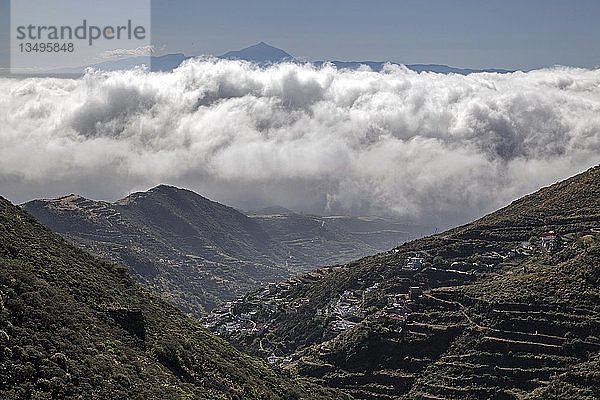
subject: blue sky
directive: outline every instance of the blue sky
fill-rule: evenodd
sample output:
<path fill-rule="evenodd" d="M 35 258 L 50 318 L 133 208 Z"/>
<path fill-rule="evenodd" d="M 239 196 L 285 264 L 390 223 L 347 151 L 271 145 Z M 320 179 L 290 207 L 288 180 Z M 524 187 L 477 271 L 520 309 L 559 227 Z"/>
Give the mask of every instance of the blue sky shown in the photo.
<path fill-rule="evenodd" d="M 208 1 L 186 0 L 152 0 L 152 38 L 157 47 L 165 46 L 163 53 L 182 52 L 190 55 L 218 54 L 263 41 L 284 49 L 296 56 L 312 60 L 385 60 L 408 63 L 437 63 L 466 67 L 488 67 L 528 69 L 558 64 L 591 67 L 600 65 L 600 1 L 596 0 L 381 0 L 367 1 L 351 0 L 306 1 L 266 0 L 230 0 Z M 0 32 L 0 38 L 7 38 L 7 0 L 0 0 Z M 122 14 L 125 10 L 115 10 L 115 14 Z"/>
<path fill-rule="evenodd" d="M 153 4 L 153 37 L 155 42 L 165 44 L 170 51 L 180 50 L 192 54 L 217 54 L 261 41 L 280 47 L 297 56 L 314 59 L 369 60 L 386 60 L 410 63 L 440 63 L 459 66 L 480 67 L 533 68 L 558 64 L 590 67 L 600 65 L 600 1 L 596 0 L 409 0 L 377 0 L 368 2 L 355 0 L 304 1 L 268 0 L 242 1 L 235 0 L 205 1 L 175 1 L 155 0 Z"/>

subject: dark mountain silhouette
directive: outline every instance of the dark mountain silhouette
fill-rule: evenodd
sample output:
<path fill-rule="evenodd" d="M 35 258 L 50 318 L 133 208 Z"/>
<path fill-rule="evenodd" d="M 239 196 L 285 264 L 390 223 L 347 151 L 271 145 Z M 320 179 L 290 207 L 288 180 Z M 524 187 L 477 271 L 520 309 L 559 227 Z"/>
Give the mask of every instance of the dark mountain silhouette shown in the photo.
<path fill-rule="evenodd" d="M 136 193 L 114 203 L 90 200 L 76 195 L 72 195 L 53 200 L 37 200 L 23 205 L 45 225 L 64 235 L 79 245 L 94 253 L 128 265 L 140 282 L 156 290 L 183 310 L 199 316 L 205 307 L 210 308 L 221 301 L 231 299 L 265 281 L 283 279 L 291 274 L 284 267 L 284 252 L 278 249 L 258 223 L 232 208 L 211 201 L 190 191 L 161 185 L 146 192 Z"/>
<path fill-rule="evenodd" d="M 272 64 L 287 61 L 293 61 L 295 58 L 285 51 L 269 45 L 263 42 L 235 51 L 230 51 L 218 57 L 220 58 L 244 60 L 254 62 L 260 64 Z"/>
<path fill-rule="evenodd" d="M 431 72 L 445 74 L 453 74 L 468 75 L 474 73 L 488 72 L 491 73 L 510 73 L 515 71 L 505 69 L 487 68 L 483 69 L 461 68 L 438 64 L 406 64 L 405 66 L 410 70 L 417 72 Z M 354 70 L 364 66 L 367 66 L 374 71 L 381 72 L 386 64 L 399 64 L 395 62 L 367 61 L 330 61 L 329 63 L 340 69 L 345 69 Z M 313 64 L 318 67 L 322 67 L 325 62 L 323 61 L 317 61 Z"/>
<path fill-rule="evenodd" d="M 281 62 L 300 62 L 287 52 L 269 45 L 263 42 L 257 44 L 237 51 L 231 51 L 219 56 L 219 58 L 244 60 L 263 65 Z M 504 73 L 514 72 L 509 70 L 489 68 L 490 69 L 482 69 L 460 68 L 437 64 L 405 64 L 408 69 L 418 72 L 433 72 L 445 74 L 458 74 L 467 75 L 473 73 L 485 72 Z M 363 66 L 367 66 L 376 71 L 381 71 L 387 62 L 375 61 L 335 61 L 328 61 L 339 69 L 357 69 Z M 326 62 L 322 61 L 315 61 L 311 63 L 317 67 L 321 67 Z M 389 63 L 398 64 L 390 61 Z"/>

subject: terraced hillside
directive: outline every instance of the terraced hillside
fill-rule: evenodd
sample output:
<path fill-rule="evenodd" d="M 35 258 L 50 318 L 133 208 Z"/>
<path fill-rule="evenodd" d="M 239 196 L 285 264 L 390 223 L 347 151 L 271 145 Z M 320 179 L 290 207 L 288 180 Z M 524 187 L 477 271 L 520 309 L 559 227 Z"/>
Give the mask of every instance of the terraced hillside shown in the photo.
<path fill-rule="evenodd" d="M 209 200 L 191 191 L 160 185 L 146 192 L 135 193 L 114 203 L 90 200 L 77 195 L 71 195 L 51 200 L 34 200 L 22 206 L 44 224 L 90 252 L 126 265 L 139 282 L 186 312 L 198 317 L 222 302 L 231 300 L 267 282 L 283 280 L 291 276 L 326 264 L 344 262 L 391 247 L 407 240 L 410 236 L 422 232 L 423 228 L 399 225 L 385 220 L 365 221 L 355 218 L 346 218 L 343 223 L 320 217 L 292 213 L 264 214 L 247 216 L 232 208 Z M 366 235 L 360 229 L 377 230 L 380 234 Z"/>
<path fill-rule="evenodd" d="M 343 395 L 273 371 L 261 361 L 239 352 L 164 301 L 144 290 L 128 275 L 126 267 L 96 258 L 75 247 L 37 222 L 29 214 L 0 197 L 0 399 L 130 399 L 339 399 Z"/>
<path fill-rule="evenodd" d="M 338 267 L 326 268 L 248 295 L 243 299 L 216 310 L 206 319 L 205 324 L 240 347 L 260 356 L 283 369 L 296 372 L 321 384 L 341 389 L 358 399 L 441 399 L 600 398 L 598 361 L 600 348 L 600 166 L 570 179 L 543 189 L 473 223 L 402 245 L 394 250 Z"/>

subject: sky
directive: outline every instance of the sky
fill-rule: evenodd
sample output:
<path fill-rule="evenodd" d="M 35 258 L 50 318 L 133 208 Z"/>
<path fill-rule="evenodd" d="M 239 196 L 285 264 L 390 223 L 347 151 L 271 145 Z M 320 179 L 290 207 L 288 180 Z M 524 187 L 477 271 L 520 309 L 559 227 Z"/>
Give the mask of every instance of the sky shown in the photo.
<path fill-rule="evenodd" d="M 434 63 L 476 68 L 490 67 L 527 70 L 559 64 L 591 68 L 600 65 L 600 24 L 596 21 L 600 11 L 600 0 L 453 0 L 381 0 L 368 2 L 357 0 L 303 1 L 267 0 L 230 0 L 208 1 L 186 0 L 152 0 L 152 40 L 159 53 L 183 52 L 188 55 L 219 54 L 263 41 L 285 50 L 297 57 L 309 60 L 355 60 L 390 61 L 404 63 Z M 0 39 L 6 43 L 8 22 L 8 0 L 0 0 Z M 127 2 L 122 2 L 115 15 L 128 14 Z M 0 51 L 0 63 L 6 64 L 6 44 Z"/>
<path fill-rule="evenodd" d="M 298 57 L 314 60 L 359 60 L 392 61 L 406 63 L 435 63 L 474 68 L 490 67 L 516 69 L 531 69 L 558 64 L 591 67 L 600 65 L 600 25 L 597 20 L 600 13 L 600 1 L 594 0 L 395 0 L 379 0 L 366 2 L 361 0 L 299 1 L 271 0 L 243 1 L 236 0 L 204 1 L 185 0 L 180 2 L 155 0 L 153 4 L 153 37 L 156 44 L 165 44 L 168 52 L 181 51 L 187 54 L 219 54 L 263 41 L 285 50 Z"/>

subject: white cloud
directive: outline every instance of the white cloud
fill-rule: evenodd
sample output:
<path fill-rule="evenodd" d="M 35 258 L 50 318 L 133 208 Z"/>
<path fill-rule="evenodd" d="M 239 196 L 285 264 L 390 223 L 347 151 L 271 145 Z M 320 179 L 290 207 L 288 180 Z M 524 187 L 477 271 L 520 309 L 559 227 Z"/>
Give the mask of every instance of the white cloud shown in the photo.
<path fill-rule="evenodd" d="M 240 205 L 275 204 L 316 212 L 388 213 L 444 224 L 461 222 L 501 206 L 515 198 L 600 163 L 600 70 L 558 68 L 503 75 L 497 74 L 447 75 L 412 72 L 403 67 L 389 66 L 382 73 L 282 64 L 263 69 L 238 61 L 190 60 L 172 73 L 153 73 L 141 70 L 122 72 L 91 72 L 82 79 L 0 79 L 0 192 L 16 201 L 75 192 L 98 198 L 114 199 L 131 191 L 164 182 L 187 187 L 216 199 Z"/>
<path fill-rule="evenodd" d="M 155 45 L 146 45 L 130 49 L 119 49 L 107 50 L 101 53 L 99 57 L 106 59 L 111 59 L 127 57 L 144 56 L 151 56 L 155 51 Z"/>

